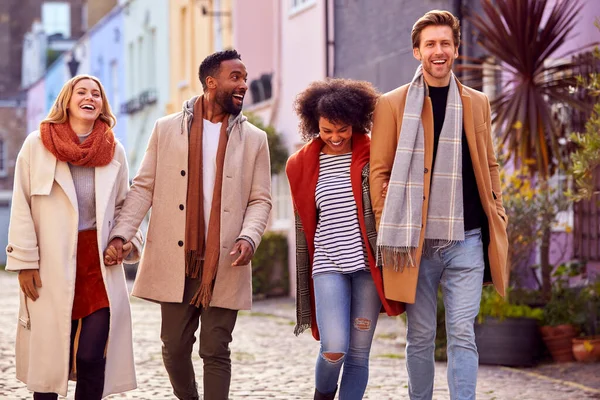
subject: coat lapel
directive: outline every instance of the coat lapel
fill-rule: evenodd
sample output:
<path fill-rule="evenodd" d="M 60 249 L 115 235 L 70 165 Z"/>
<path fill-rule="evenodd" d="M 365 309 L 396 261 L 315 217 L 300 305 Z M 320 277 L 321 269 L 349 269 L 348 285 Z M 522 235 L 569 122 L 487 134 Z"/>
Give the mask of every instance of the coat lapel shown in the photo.
<path fill-rule="evenodd" d="M 76 211 L 78 206 L 75 188 L 70 169 L 68 163 L 60 161 L 56 161 L 56 167 L 54 179 L 61 187 L 67 196 L 71 204 Z"/>
<path fill-rule="evenodd" d="M 457 83 L 461 94 L 463 109 L 463 124 L 474 171 L 478 187 L 482 187 L 481 176 L 482 178 L 481 164 L 479 160 L 478 150 L 473 115 L 472 103 L 470 95 L 465 91 L 460 83 Z"/>
<path fill-rule="evenodd" d="M 113 159 L 108 165 L 95 168 L 95 192 L 96 214 L 97 226 L 101 226 L 106 211 L 108 207 L 108 203 L 114 186 L 120 170 L 121 164 L 118 160 Z"/>

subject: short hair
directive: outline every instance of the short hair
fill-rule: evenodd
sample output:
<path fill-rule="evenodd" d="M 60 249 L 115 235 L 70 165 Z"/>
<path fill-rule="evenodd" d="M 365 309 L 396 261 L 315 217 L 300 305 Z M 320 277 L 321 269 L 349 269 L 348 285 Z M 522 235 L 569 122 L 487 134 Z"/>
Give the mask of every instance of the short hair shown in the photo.
<path fill-rule="evenodd" d="M 68 107 L 76 84 L 83 80 L 92 80 L 98 85 L 102 101 L 102 109 L 98 118 L 112 128 L 116 123 L 116 118 L 112 111 L 105 91 L 100 81 L 97 77 L 85 74 L 80 74 L 70 79 L 64 84 L 48 114 L 44 120 L 40 123 L 46 123 L 61 124 L 69 120 Z"/>
<path fill-rule="evenodd" d="M 353 133 L 366 133 L 370 131 L 372 124 L 373 113 L 379 94 L 370 82 L 338 78 L 331 78 L 324 81 L 317 81 L 310 84 L 304 91 L 297 95 L 294 104 L 295 111 L 300 118 L 299 129 L 303 140 L 307 141 L 319 135 L 319 119 L 322 117 L 336 124 L 347 124 L 352 125 Z"/>
<path fill-rule="evenodd" d="M 429 26 L 449 26 L 452 30 L 454 43 L 456 47 L 459 47 L 461 34 L 460 27 L 460 22 L 453 14 L 448 11 L 438 10 L 431 10 L 417 20 L 412 29 L 411 36 L 413 48 L 418 48 L 420 45 L 420 35 L 423 29 Z"/>
<path fill-rule="evenodd" d="M 206 78 L 209 76 L 215 76 L 219 71 L 222 61 L 232 60 L 236 59 L 241 60 L 241 56 L 235 49 L 231 49 L 227 50 L 216 52 L 206 57 L 202 62 L 199 68 L 199 79 L 202 85 L 203 90 L 206 90 Z"/>

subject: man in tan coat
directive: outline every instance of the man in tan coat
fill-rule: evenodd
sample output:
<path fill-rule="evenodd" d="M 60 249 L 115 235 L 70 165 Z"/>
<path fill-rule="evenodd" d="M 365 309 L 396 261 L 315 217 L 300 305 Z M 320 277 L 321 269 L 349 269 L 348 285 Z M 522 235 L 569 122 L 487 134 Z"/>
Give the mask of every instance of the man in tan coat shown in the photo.
<path fill-rule="evenodd" d="M 434 368 L 434 347 L 438 285 L 442 286 L 446 313 L 448 368 L 448 383 L 452 399 L 475 399 L 478 360 L 473 325 L 479 310 L 482 282 L 491 280 L 500 294 L 504 295 L 508 280 L 507 257 L 506 215 L 502 203 L 498 166 L 493 149 L 489 100 L 485 95 L 460 84 L 451 70 L 460 42 L 460 23 L 450 12 L 434 10 L 426 14 L 415 23 L 412 31 L 413 55 L 420 63 L 412 82 L 382 96 L 376 107 L 372 132 L 370 188 L 378 230 L 378 256 L 383 266 L 384 291 L 387 298 L 407 303 L 407 367 L 409 375 L 409 394 L 411 399 L 431 399 L 433 394 Z"/>
<path fill-rule="evenodd" d="M 204 399 L 227 400 L 231 377 L 230 344 L 238 310 L 251 308 L 252 286 L 250 261 L 265 229 L 271 208 L 269 154 L 266 134 L 248 122 L 241 112 L 246 89 L 247 71 L 235 49 L 211 54 L 200 64 L 199 75 L 205 93 L 186 101 L 181 112 L 167 116 L 156 121 L 145 156 L 111 235 L 112 239 L 105 254 L 107 261 L 120 259 L 123 240 L 130 239 L 148 211 L 152 209 L 145 246 L 132 295 L 161 303 L 162 323 L 163 358 L 176 398 L 199 399 L 191 357 L 196 332 L 200 324 L 200 355 L 204 364 Z"/>

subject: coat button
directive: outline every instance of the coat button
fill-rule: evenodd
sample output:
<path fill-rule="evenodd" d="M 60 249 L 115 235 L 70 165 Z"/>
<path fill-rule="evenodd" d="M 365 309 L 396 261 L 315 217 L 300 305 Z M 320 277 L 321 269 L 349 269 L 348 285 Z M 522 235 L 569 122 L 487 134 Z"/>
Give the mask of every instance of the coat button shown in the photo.
<path fill-rule="evenodd" d="M 13 248 L 10 246 L 9 247 L 8 246 L 6 250 L 8 253 L 12 253 L 13 252 Z"/>
<path fill-rule="evenodd" d="M 424 168 L 424 173 L 428 173 L 429 172 L 428 168 Z"/>
<path fill-rule="evenodd" d="M 183 247 L 184 244 L 183 241 L 179 240 L 181 241 L 178 241 L 178 243 L 179 247 Z"/>
<path fill-rule="evenodd" d="M 180 210 L 184 210 L 184 205 L 182 204 L 180 204 L 179 207 Z"/>
<path fill-rule="evenodd" d="M 185 170 L 181 170 L 181 176 L 185 176 L 186 174 Z"/>

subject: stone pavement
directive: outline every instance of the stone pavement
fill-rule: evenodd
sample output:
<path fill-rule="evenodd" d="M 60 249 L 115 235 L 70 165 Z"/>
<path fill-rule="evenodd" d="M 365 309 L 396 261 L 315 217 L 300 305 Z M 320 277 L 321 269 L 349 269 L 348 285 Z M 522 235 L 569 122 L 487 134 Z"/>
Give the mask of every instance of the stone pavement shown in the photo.
<path fill-rule="evenodd" d="M 234 333 L 234 340 L 232 344 L 233 376 L 230 399 L 312 399 L 314 362 L 318 353 L 318 344 L 307 331 L 298 337 L 293 336 L 294 314 L 294 304 L 290 298 L 255 302 L 252 312 L 241 312 Z M 174 399 L 161 358 L 161 346 L 159 337 L 160 315 L 158 305 L 137 299 L 132 299 L 134 347 L 139 389 L 124 394 L 110 396 L 109 399 L 140 399 L 151 400 Z M 481 366 L 479 374 L 477 398 L 481 400 L 507 400 L 600 399 L 600 391 L 557 379 L 549 379 L 531 372 L 498 367 Z M 400 319 L 381 316 L 377 328 L 372 350 L 369 386 L 364 398 L 372 400 L 407 399 L 407 376 L 404 355 L 404 326 Z M 0 399 L 31 399 L 31 395 L 22 384 L 15 379 L 14 354 L 14 340 L 17 318 L 18 296 L 18 285 L 15 275 L 0 271 L 0 302 L 3 306 L 0 310 Z M 448 399 L 445 364 L 437 363 L 434 399 Z M 201 384 L 201 361 L 196 351 L 193 358 L 197 373 Z M 69 398 L 73 398 L 74 383 L 70 383 Z"/>

